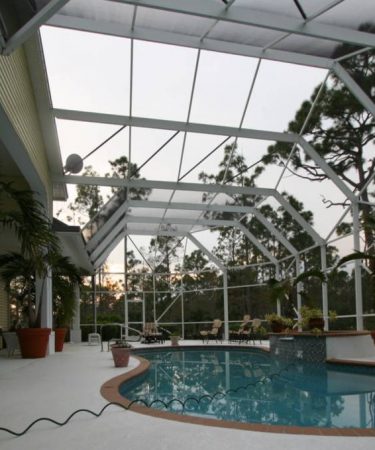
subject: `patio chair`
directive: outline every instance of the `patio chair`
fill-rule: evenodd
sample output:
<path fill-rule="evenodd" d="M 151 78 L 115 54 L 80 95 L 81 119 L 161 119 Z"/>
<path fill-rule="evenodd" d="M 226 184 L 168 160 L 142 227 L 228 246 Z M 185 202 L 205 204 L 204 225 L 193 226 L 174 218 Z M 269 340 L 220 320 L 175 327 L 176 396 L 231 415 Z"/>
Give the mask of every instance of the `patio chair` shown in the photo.
<path fill-rule="evenodd" d="M 152 343 L 156 342 L 160 343 L 164 342 L 163 333 L 158 330 L 156 323 L 152 322 L 146 322 L 143 327 L 143 331 L 141 334 L 143 341 L 143 343 Z"/>
<path fill-rule="evenodd" d="M 252 340 L 254 345 L 255 345 L 255 340 L 259 340 L 260 344 L 261 342 L 261 338 L 260 329 L 262 325 L 262 323 L 261 319 L 257 318 L 255 318 L 252 320 L 252 324 L 248 338 L 248 340 Z"/>
<path fill-rule="evenodd" d="M 222 338 L 222 321 L 219 319 L 215 319 L 212 324 L 212 326 L 211 330 L 204 330 L 200 331 L 200 334 L 202 338 L 203 343 L 206 342 L 208 343 L 210 339 L 216 339 L 216 343 L 219 339 L 221 342 Z"/>
<path fill-rule="evenodd" d="M 243 316 L 243 320 L 238 330 L 235 330 L 231 331 L 230 336 L 230 341 L 237 341 L 241 342 L 245 340 L 248 340 L 249 332 L 250 332 L 249 327 L 251 324 L 251 316 L 248 314 Z"/>

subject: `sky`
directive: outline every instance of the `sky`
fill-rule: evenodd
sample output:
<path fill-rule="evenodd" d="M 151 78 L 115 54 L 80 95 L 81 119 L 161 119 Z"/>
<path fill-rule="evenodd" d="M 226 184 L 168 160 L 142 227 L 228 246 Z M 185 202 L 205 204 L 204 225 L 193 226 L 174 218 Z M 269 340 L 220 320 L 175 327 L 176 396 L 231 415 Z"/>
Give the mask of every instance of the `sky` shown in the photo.
<path fill-rule="evenodd" d="M 53 105 L 57 108 L 137 116 L 141 117 L 202 123 L 274 131 L 284 131 L 303 100 L 309 98 L 314 88 L 325 79 L 326 70 L 263 60 L 260 65 L 258 75 L 253 85 L 258 59 L 204 51 L 199 54 L 197 50 L 134 40 L 133 88 L 131 97 L 130 55 L 132 43 L 128 39 L 43 26 L 41 32 Z M 299 178 L 287 171 L 278 184 L 283 169 L 271 166 L 261 175 L 257 183 L 259 187 L 278 188 L 296 196 L 306 208 L 314 212 L 316 231 L 325 238 L 344 211 L 340 206 L 327 208 L 322 199 L 342 201 L 343 197 L 331 181 L 315 183 Z M 153 180 L 175 181 L 189 170 L 204 156 L 213 150 L 227 136 L 218 136 L 188 133 L 184 144 L 184 136 L 181 132 L 153 159 L 141 170 L 141 177 Z M 73 152 L 84 157 L 119 128 L 118 126 L 63 120 L 56 120 L 59 141 L 63 161 Z M 175 133 L 173 131 L 133 128 L 131 134 L 131 160 L 139 166 Z M 124 155 L 129 156 L 129 129 L 127 128 L 86 160 L 84 165 L 91 165 L 99 175 L 104 176 L 111 170 L 108 161 Z M 273 142 L 238 138 L 238 150 L 249 166 L 259 160 Z M 182 180 L 188 182 L 198 182 L 199 172 L 216 173 L 225 147 L 221 146 L 212 156 Z M 108 258 L 112 270 L 122 267 L 123 249 L 122 245 Z M 210 250 L 215 244 L 215 235 L 206 230 L 198 236 Z M 66 219 L 66 204 L 55 202 L 55 212 L 62 210 L 59 219 Z M 146 238 L 134 236 L 134 240 L 138 246 L 148 247 Z M 68 186 L 69 202 L 73 201 L 76 187 Z M 344 250 L 351 251 L 352 243 L 347 241 L 340 244 Z M 195 85 L 193 84 L 196 62 L 199 56 L 199 62 Z M 189 114 L 189 103 L 193 85 L 194 94 Z M 245 113 L 246 102 L 253 84 L 250 101 Z M 188 252 L 196 248 L 189 243 Z M 111 195 L 108 188 L 102 194 Z M 182 147 L 185 151 L 181 160 Z"/>

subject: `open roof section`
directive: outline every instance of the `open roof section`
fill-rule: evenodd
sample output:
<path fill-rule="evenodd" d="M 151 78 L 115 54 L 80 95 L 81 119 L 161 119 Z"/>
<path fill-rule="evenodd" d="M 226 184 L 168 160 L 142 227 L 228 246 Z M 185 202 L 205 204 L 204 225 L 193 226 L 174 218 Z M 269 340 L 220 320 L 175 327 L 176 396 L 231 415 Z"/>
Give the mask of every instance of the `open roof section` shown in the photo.
<path fill-rule="evenodd" d="M 253 166 L 269 144 L 279 141 L 288 142 L 292 150 L 297 145 L 311 156 L 313 150 L 296 135 L 282 133 L 299 104 L 326 75 L 327 69 L 334 70 L 371 111 L 373 106 L 333 58 L 342 43 L 348 44 L 346 54 L 375 46 L 375 34 L 357 30 L 373 16 L 371 0 L 363 1 L 359 12 L 354 0 L 281 0 L 277 2 L 269 0 L 187 0 L 93 1 L 71 0 L 47 24 L 57 27 L 68 28 L 76 31 L 50 29 L 43 32 L 43 36 L 64 35 L 71 44 L 60 50 L 61 61 L 48 58 L 54 47 L 45 47 L 51 90 L 61 89 L 60 96 L 53 94 L 52 114 L 57 118 L 59 131 L 66 126 L 77 127 L 81 149 L 76 149 L 73 142 L 65 146 L 67 155 L 73 152 L 84 155 L 84 148 L 92 149 L 105 137 L 95 129 L 107 128 L 109 133 L 124 126 L 124 130 L 87 159 L 102 177 L 107 173 L 108 161 L 124 154 L 141 169 L 140 176 L 150 180 L 151 194 L 143 204 L 123 206 L 123 228 L 118 224 L 102 244 L 107 243 L 112 249 L 118 239 L 131 232 L 154 235 L 159 233 L 184 234 L 218 226 L 210 208 L 225 204 L 222 211 L 236 221 L 243 212 L 230 210 L 233 206 L 223 187 L 213 192 L 201 212 L 196 207 L 207 188 L 194 187 L 194 191 L 177 181 L 198 183 L 200 172 L 215 173 L 222 158 L 224 146 L 235 143 L 244 156 L 246 165 Z M 283 170 L 268 169 L 259 179 L 259 186 L 270 188 L 286 186 L 280 180 Z M 79 62 L 81 54 L 90 70 L 87 85 L 82 74 L 66 73 L 66 67 Z M 55 177 L 55 181 L 92 183 L 112 186 L 112 180 L 101 178 L 90 180 L 79 178 Z M 61 94 L 70 84 L 79 86 L 72 104 Z M 78 124 L 93 133 L 87 133 L 88 146 Z M 340 182 L 334 179 L 335 189 L 345 193 Z M 265 197 L 249 195 L 248 204 Z M 93 40 L 82 30 L 97 33 Z M 232 184 L 225 174 L 221 183 Z M 160 180 L 169 181 L 168 186 L 160 184 Z M 314 241 L 322 242 L 316 232 Z M 89 45 L 82 53 L 82 45 Z M 121 187 L 121 180 L 113 183 Z M 151 202 L 159 202 L 156 209 Z"/>

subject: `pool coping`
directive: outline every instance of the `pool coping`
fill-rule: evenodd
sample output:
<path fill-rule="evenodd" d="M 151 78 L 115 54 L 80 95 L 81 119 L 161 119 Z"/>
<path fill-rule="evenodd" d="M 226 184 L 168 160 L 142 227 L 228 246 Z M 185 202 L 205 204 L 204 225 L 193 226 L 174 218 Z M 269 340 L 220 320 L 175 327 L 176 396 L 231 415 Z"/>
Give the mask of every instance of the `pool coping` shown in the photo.
<path fill-rule="evenodd" d="M 130 371 L 110 379 L 103 384 L 100 389 L 101 395 L 109 402 L 113 402 L 123 406 L 130 411 L 158 418 L 180 422 L 206 426 L 253 431 L 273 433 L 309 435 L 332 436 L 338 436 L 375 437 L 375 429 L 349 428 L 298 427 L 296 426 L 249 423 L 235 422 L 209 418 L 204 418 L 192 416 L 185 416 L 155 409 L 134 403 L 120 394 L 120 385 L 146 372 L 150 366 L 150 362 L 143 357 L 132 354 L 132 357 L 139 361 L 139 365 Z M 237 346 L 239 347 L 221 345 L 220 348 L 227 347 L 234 349 L 240 349 L 245 347 Z M 180 346 L 180 348 L 197 348 L 197 346 Z M 253 347 L 263 351 L 269 351 L 264 347 Z M 205 348 L 214 347 L 209 345 L 201 346 Z M 153 347 L 157 349 L 166 347 Z"/>

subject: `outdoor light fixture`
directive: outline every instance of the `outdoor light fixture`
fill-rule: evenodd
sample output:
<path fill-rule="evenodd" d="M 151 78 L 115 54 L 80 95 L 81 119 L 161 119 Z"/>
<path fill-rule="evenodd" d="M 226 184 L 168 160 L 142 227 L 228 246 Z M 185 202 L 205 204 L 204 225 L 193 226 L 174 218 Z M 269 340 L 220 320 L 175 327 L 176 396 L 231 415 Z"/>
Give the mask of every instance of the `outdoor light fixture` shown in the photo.
<path fill-rule="evenodd" d="M 79 173 L 82 170 L 83 166 L 83 159 L 77 154 L 72 154 L 68 156 L 64 169 L 66 173 L 67 172 L 75 174 Z"/>

